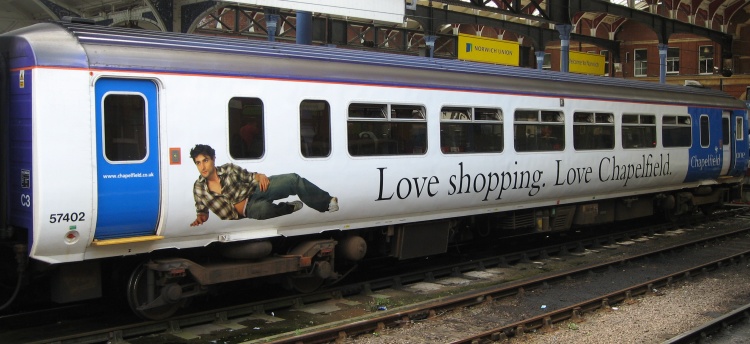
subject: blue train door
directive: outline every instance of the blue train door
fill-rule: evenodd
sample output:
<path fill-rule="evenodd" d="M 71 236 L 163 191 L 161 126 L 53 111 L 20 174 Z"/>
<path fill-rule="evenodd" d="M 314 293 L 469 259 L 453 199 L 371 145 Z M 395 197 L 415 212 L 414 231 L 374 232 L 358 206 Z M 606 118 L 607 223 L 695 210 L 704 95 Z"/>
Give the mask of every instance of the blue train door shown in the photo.
<path fill-rule="evenodd" d="M 149 80 L 103 78 L 98 80 L 95 85 L 97 172 L 97 185 L 98 195 L 95 239 L 109 239 L 151 235 L 155 234 L 159 211 L 160 199 L 160 185 L 158 141 L 157 85 Z"/>
<path fill-rule="evenodd" d="M 732 125 L 730 117 L 731 112 L 727 111 L 722 111 L 722 123 L 721 127 L 722 131 L 722 140 L 721 144 L 722 148 L 722 166 L 720 175 L 723 176 L 727 175 L 732 169 L 734 165 L 734 157 L 735 143 L 732 139 L 733 136 Z"/>

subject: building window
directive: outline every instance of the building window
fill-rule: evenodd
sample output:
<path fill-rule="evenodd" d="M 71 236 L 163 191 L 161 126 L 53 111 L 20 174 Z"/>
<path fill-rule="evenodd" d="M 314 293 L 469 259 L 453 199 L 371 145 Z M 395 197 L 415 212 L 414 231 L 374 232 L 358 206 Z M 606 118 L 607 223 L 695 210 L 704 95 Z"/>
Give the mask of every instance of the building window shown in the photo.
<path fill-rule="evenodd" d="M 705 46 L 699 46 L 699 74 L 712 74 L 714 67 L 714 47 L 709 45 Z"/>
<path fill-rule="evenodd" d="M 691 118 L 688 116 L 676 116 L 668 115 L 663 117 L 662 122 L 662 143 L 664 147 L 690 147 L 692 140 L 691 134 L 692 134 Z"/>
<path fill-rule="evenodd" d="M 330 155 L 331 149 L 330 110 L 329 104 L 325 101 L 321 100 L 303 100 L 300 105 L 300 144 L 301 154 L 305 157 L 309 158 L 314 157 L 326 157 Z"/>
<path fill-rule="evenodd" d="M 542 67 L 542 69 L 549 70 L 551 70 L 552 66 L 551 61 L 551 54 L 549 53 L 545 53 L 544 56 Z"/>
<path fill-rule="evenodd" d="M 614 115 L 610 113 L 576 112 L 574 115 L 574 132 L 573 136 L 574 142 L 574 148 L 577 150 L 587 150 L 610 149 L 614 149 Z"/>
<path fill-rule="evenodd" d="M 559 111 L 533 110 L 519 110 L 515 112 L 514 121 L 514 135 L 515 151 L 520 152 L 551 151 L 560 151 L 564 150 L 565 139 L 564 128 L 564 114 Z"/>
<path fill-rule="evenodd" d="M 107 94 L 103 101 L 103 141 L 105 158 L 110 162 L 125 161 L 140 161 L 146 158 L 147 153 L 146 100 L 142 94 Z"/>
<path fill-rule="evenodd" d="M 259 159 L 264 153 L 264 132 L 263 109 L 263 102 L 257 98 L 247 98 L 235 97 L 230 100 L 228 108 L 229 116 L 229 123 L 230 155 L 236 159 Z"/>
<path fill-rule="evenodd" d="M 647 76 L 647 49 L 634 49 L 634 75 L 638 77 Z"/>
<path fill-rule="evenodd" d="M 447 154 L 458 153 L 503 152 L 503 115 L 501 109 L 489 108 L 451 107 L 445 107 L 441 109 L 440 139 L 442 152 Z"/>
<path fill-rule="evenodd" d="M 609 54 L 608 50 L 603 50 L 599 53 L 605 57 L 605 68 L 604 73 L 605 76 L 609 76 L 610 72 L 610 69 Z"/>
<path fill-rule="evenodd" d="M 622 119 L 622 144 L 623 148 L 652 148 L 656 146 L 656 124 L 655 115 L 635 114 L 623 114 Z"/>
<path fill-rule="evenodd" d="M 671 74 L 679 74 L 680 64 L 680 53 L 679 48 L 675 48 L 669 47 L 667 51 L 666 64 L 666 73 Z"/>
<path fill-rule="evenodd" d="M 424 107 L 415 105 L 401 105 L 362 103 L 354 103 L 349 106 L 347 127 L 348 141 L 348 149 L 351 156 L 392 155 L 421 155 L 425 153 L 427 147 L 426 120 Z"/>

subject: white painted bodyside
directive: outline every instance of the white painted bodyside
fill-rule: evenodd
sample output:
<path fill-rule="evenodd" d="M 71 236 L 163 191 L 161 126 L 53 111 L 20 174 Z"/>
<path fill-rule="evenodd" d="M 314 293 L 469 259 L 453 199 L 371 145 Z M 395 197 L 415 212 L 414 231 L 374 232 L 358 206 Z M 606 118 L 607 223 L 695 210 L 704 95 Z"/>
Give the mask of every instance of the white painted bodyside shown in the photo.
<path fill-rule="evenodd" d="M 671 190 L 682 187 L 689 161 L 687 148 L 623 149 L 577 152 L 572 147 L 572 126 L 566 126 L 567 147 L 561 152 L 516 153 L 513 148 L 513 113 L 517 109 L 612 112 L 618 119 L 622 113 L 656 114 L 659 124 L 661 114 L 687 115 L 687 107 L 569 99 L 565 99 L 563 108 L 559 98 L 555 98 L 343 84 L 226 77 L 195 76 L 163 73 L 156 75 L 100 71 L 60 70 L 49 68 L 35 72 L 34 132 L 35 232 L 32 257 L 55 263 L 142 253 L 160 249 L 201 247 L 214 242 L 309 234 L 330 230 L 344 230 L 586 201 Z M 96 179 L 93 80 L 104 76 L 154 79 L 159 87 L 160 158 L 162 190 L 160 221 L 155 233 L 165 237 L 161 240 L 106 246 L 92 246 L 96 216 Z M 212 213 L 205 225 L 190 227 L 196 213 L 192 191 L 198 172 L 188 154 L 195 144 L 209 144 L 216 150 L 216 165 L 232 162 L 249 170 L 271 175 L 297 173 L 339 199 L 340 211 L 320 213 L 308 207 L 289 215 L 261 221 L 252 219 L 222 220 Z M 423 105 L 427 110 L 428 149 L 425 155 L 350 157 L 347 147 L 347 108 L 353 102 Z M 440 111 L 443 106 L 500 107 L 504 114 L 505 149 L 502 153 L 445 154 L 440 151 Z M 260 160 L 234 160 L 228 153 L 228 101 L 234 97 L 260 98 L 264 103 L 265 154 Z M 325 158 L 304 158 L 300 152 L 299 105 L 304 100 L 325 100 L 330 104 L 333 145 L 331 155 Z M 49 215 L 61 212 L 85 212 L 92 215 L 77 223 L 50 223 Z M 65 234 L 72 224 L 80 234 L 80 241 L 66 244 Z M 169 164 L 170 148 L 180 148 L 181 164 Z M 631 178 L 622 178 L 615 166 L 630 174 Z M 520 181 L 521 175 L 532 176 L 532 181 Z M 614 147 L 621 147 L 619 134 Z M 621 129 L 618 121 L 614 132 Z"/>

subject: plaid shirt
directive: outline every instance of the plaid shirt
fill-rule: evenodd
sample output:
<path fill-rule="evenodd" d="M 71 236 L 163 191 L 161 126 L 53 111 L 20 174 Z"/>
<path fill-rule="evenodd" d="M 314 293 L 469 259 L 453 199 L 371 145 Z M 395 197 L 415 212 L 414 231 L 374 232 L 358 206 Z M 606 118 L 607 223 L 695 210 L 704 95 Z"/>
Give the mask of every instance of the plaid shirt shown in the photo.
<path fill-rule="evenodd" d="M 237 220 L 244 216 L 244 214 L 240 215 L 233 205 L 249 198 L 256 189 L 258 185 L 254 179 L 255 173 L 238 166 L 231 163 L 228 163 L 216 168 L 222 188 L 222 194 L 215 193 L 209 190 L 206 178 L 200 175 L 194 184 L 194 195 L 196 210 L 199 213 L 208 213 L 209 209 L 223 220 Z"/>

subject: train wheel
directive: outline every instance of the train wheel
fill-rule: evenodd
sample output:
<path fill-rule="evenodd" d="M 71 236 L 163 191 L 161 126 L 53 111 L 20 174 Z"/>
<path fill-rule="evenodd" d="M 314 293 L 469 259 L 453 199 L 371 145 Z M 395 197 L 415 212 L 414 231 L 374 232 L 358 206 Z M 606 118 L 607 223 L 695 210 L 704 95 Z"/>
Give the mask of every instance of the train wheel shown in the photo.
<path fill-rule="evenodd" d="M 167 318 L 171 316 L 184 304 L 185 300 L 180 298 L 181 288 L 176 284 L 172 284 L 165 286 L 159 286 L 156 282 L 156 272 L 141 264 L 134 270 L 129 279 L 127 285 L 127 297 L 128 303 L 132 311 L 137 315 L 143 318 L 153 320 L 159 320 Z M 156 299 L 160 299 L 162 305 L 146 308 L 141 307 L 155 301 Z"/>

